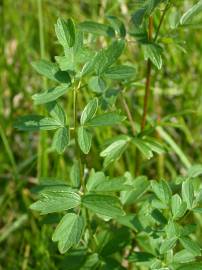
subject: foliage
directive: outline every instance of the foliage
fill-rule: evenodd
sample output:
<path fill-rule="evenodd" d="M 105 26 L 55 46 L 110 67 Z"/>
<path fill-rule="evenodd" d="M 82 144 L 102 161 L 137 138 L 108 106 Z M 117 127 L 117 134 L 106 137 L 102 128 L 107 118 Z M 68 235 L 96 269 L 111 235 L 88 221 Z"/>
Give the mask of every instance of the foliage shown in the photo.
<path fill-rule="evenodd" d="M 49 238 L 51 233 L 53 242 L 57 242 L 59 252 L 65 255 L 58 255 L 54 243 L 51 247 L 50 254 L 65 258 L 63 262 L 65 266 L 59 263 L 58 269 L 63 269 L 68 265 L 69 269 L 153 269 L 157 270 L 169 269 L 173 270 L 198 269 L 202 268 L 201 247 L 198 237 L 202 210 L 201 199 L 202 189 L 200 183 L 202 168 L 200 164 L 192 165 L 181 144 L 176 143 L 176 130 L 179 129 L 177 139 L 184 133 L 188 139 L 192 137 L 183 117 L 189 115 L 190 111 L 179 111 L 172 113 L 172 110 L 161 108 L 159 101 L 153 107 L 156 111 L 156 116 L 149 109 L 148 103 L 151 102 L 152 78 L 158 81 L 158 77 L 167 72 L 166 67 L 168 59 L 173 53 L 171 47 L 183 50 L 180 39 L 175 40 L 180 33 L 194 24 L 195 18 L 201 11 L 201 1 L 191 6 L 189 10 L 175 17 L 176 3 L 170 0 L 146 0 L 133 7 L 130 22 L 117 16 L 107 15 L 105 21 L 101 23 L 93 20 L 86 20 L 82 22 L 61 18 L 56 21 L 55 29 L 59 54 L 50 61 L 43 59 L 32 62 L 32 68 L 44 77 L 44 83 L 39 86 L 44 90 L 31 95 L 38 112 L 16 118 L 14 125 L 19 131 L 40 132 L 39 148 L 45 141 L 45 153 L 38 151 L 38 156 L 50 153 L 54 156 L 54 160 L 63 164 L 64 174 L 54 170 L 47 170 L 45 175 L 38 173 L 39 182 L 30 196 L 35 200 L 29 208 L 47 217 L 43 218 L 36 215 L 36 220 L 51 224 L 45 225 Z M 140 69 L 144 60 L 146 64 L 145 92 L 143 101 L 137 104 L 134 98 L 137 89 L 144 81 Z M 136 63 L 130 46 L 136 46 L 140 52 L 139 63 Z M 161 31 L 168 15 L 170 22 L 166 24 L 167 34 L 161 35 Z M 179 177 L 176 162 L 177 159 L 182 173 Z M 20 171 L 16 169 L 16 179 L 18 179 Z M 43 247 L 48 254 L 50 249 Z M 134 95 L 130 100 L 131 91 Z M 170 156 L 168 161 L 163 158 Z M 158 170 L 153 169 L 154 163 Z M 166 114 L 165 118 L 160 114 Z"/>

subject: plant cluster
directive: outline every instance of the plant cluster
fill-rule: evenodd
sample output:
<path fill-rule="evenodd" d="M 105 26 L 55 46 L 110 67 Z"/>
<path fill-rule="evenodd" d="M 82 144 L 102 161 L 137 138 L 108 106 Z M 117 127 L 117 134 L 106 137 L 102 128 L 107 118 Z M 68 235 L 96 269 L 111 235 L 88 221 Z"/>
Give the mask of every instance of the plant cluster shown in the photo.
<path fill-rule="evenodd" d="M 131 28 L 127 31 L 124 24 L 117 16 L 107 16 L 108 25 L 90 21 L 76 23 L 71 19 L 66 20 L 59 18 L 55 27 L 56 35 L 59 43 L 63 48 L 63 55 L 55 57 L 55 63 L 42 59 L 31 64 L 37 72 L 50 80 L 51 89 L 32 95 L 35 105 L 43 105 L 47 113 L 20 117 L 15 124 L 16 128 L 27 131 L 54 131 L 51 148 L 61 155 L 70 148 L 74 151 L 74 161 L 67 182 L 60 179 L 40 181 L 40 185 L 37 186 L 38 200 L 32 204 L 30 208 L 43 214 L 61 213 L 61 218 L 52 236 L 52 241 L 57 242 L 60 253 L 68 253 L 70 269 L 168 269 L 202 269 L 201 254 L 201 249 L 196 236 L 197 227 L 195 223 L 197 216 L 201 213 L 202 191 L 197 178 L 202 174 L 202 165 L 189 166 L 186 174 L 171 181 L 161 180 L 152 180 L 145 175 L 141 175 L 141 163 L 143 159 L 151 160 L 154 154 L 161 155 L 174 143 L 165 133 L 162 127 L 168 119 L 160 121 L 148 116 L 148 104 L 150 96 L 152 68 L 162 69 L 162 56 L 165 45 L 159 37 L 160 29 L 167 12 L 172 6 L 174 1 L 154 0 L 141 1 L 137 10 L 132 14 L 131 23 Z M 128 104 L 126 98 L 127 90 L 133 87 L 136 70 L 132 61 L 124 58 L 124 52 L 131 40 L 141 46 L 147 65 L 147 70 L 143 108 L 136 108 L 142 116 L 139 122 L 134 121 L 133 110 Z M 107 139 L 99 156 L 104 159 L 102 169 L 89 168 L 86 156 L 90 154 L 91 146 L 98 128 L 107 133 L 108 127 L 113 127 L 119 135 Z M 136 152 L 136 160 L 128 160 L 134 171 L 126 171 L 124 175 L 116 176 L 111 176 L 108 170 L 114 163 L 123 158 L 129 149 Z M 189 23 L 202 10 L 202 2 L 200 1 L 179 18 L 172 19 L 172 25 L 175 31 Z M 91 97 L 84 108 L 78 108 L 78 100 L 85 97 L 85 91 L 89 92 Z M 67 93 L 67 102 L 72 104 L 72 115 L 67 114 L 64 108 L 64 97 Z M 156 12 L 161 14 L 157 28 L 154 27 L 154 16 Z M 163 136 L 160 140 L 156 132 Z M 184 164 L 189 162 L 182 157 Z M 180 151 L 176 144 L 176 153 Z M 101 39 L 104 46 L 100 48 Z"/>

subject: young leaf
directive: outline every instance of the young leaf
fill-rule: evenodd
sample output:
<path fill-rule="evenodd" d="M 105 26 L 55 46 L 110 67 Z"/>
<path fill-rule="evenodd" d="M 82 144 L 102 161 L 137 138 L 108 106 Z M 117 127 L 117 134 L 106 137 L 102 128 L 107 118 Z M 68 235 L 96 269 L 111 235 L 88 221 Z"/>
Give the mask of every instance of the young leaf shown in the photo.
<path fill-rule="evenodd" d="M 200 246 L 195 242 L 187 237 L 182 237 L 181 239 L 180 237 L 180 242 L 183 246 L 184 248 L 190 252 L 195 256 L 199 256 L 201 255 Z"/>
<path fill-rule="evenodd" d="M 151 180 L 151 183 L 152 189 L 155 194 L 160 201 L 161 201 L 166 205 L 168 205 L 171 198 L 172 194 L 171 190 L 167 182 L 163 180 L 162 180 L 159 182 L 153 180 L 152 182 Z"/>
<path fill-rule="evenodd" d="M 151 44 L 147 43 L 149 44 L 144 45 L 144 56 L 145 60 L 146 60 L 150 59 L 153 64 L 160 70 L 162 66 L 162 59 L 161 54 L 162 50 L 161 47 L 155 44 Z"/>
<path fill-rule="evenodd" d="M 96 93 L 103 93 L 106 88 L 106 84 L 104 80 L 100 77 L 96 76 L 92 76 L 89 80 L 88 82 L 88 86 L 90 90 Z"/>
<path fill-rule="evenodd" d="M 153 154 L 151 150 L 148 146 L 144 141 L 143 139 L 135 137 L 135 138 L 132 139 L 132 142 L 140 151 L 147 159 L 149 159 L 153 157 Z"/>
<path fill-rule="evenodd" d="M 135 76 L 135 69 L 132 67 L 124 65 L 121 65 L 117 66 L 111 67 L 106 70 L 104 74 L 105 77 L 110 79 L 117 80 L 121 80 L 130 79 L 130 78 Z"/>
<path fill-rule="evenodd" d="M 180 24 L 183 25 L 189 23 L 191 23 L 191 20 L 202 11 L 202 1 L 200 1 L 193 6 L 184 14 L 183 15 L 180 20 Z"/>
<path fill-rule="evenodd" d="M 26 131 L 30 131 L 47 130 L 53 130 L 58 128 L 62 126 L 59 122 L 52 118 L 46 117 L 39 115 L 26 115 L 28 116 L 23 116 L 18 118 L 15 123 L 14 126 L 16 128 L 20 130 Z"/>
<path fill-rule="evenodd" d="M 152 151 L 158 153 L 156 154 L 160 154 L 165 153 L 165 150 L 161 143 L 160 144 L 158 140 L 157 142 L 157 139 L 150 137 L 146 136 L 145 138 L 144 136 L 144 141 L 146 144 Z"/>
<path fill-rule="evenodd" d="M 178 238 L 174 237 L 169 239 L 164 240 L 164 241 L 161 246 L 160 249 L 160 253 L 163 254 L 168 252 L 169 251 L 175 246 L 177 239 Z"/>
<path fill-rule="evenodd" d="M 87 181 L 86 187 L 88 191 L 94 190 L 98 184 L 99 184 L 106 180 L 106 178 L 104 172 L 96 172 L 93 170 L 91 170 L 89 177 Z"/>
<path fill-rule="evenodd" d="M 39 211 L 42 215 L 50 213 L 59 212 L 70 209 L 74 208 L 80 205 L 80 197 L 77 193 L 69 191 L 70 192 L 60 193 L 53 193 L 47 194 L 43 196 L 37 201 L 30 206 L 31 209 L 37 211 Z"/>
<path fill-rule="evenodd" d="M 96 35 L 100 35 L 113 37 L 115 34 L 113 28 L 110 27 L 110 26 L 103 24 L 91 21 L 84 21 L 78 25 L 79 30 L 83 31 L 84 32 L 91 33 Z"/>
<path fill-rule="evenodd" d="M 81 127 L 78 128 L 78 143 L 80 147 L 80 148 L 84 154 L 88 154 L 90 150 L 92 141 L 92 133 L 85 128 L 81 126 Z"/>
<path fill-rule="evenodd" d="M 104 192 L 115 192 L 124 190 L 128 190 L 132 188 L 132 186 L 126 184 L 126 178 L 122 177 L 118 177 L 107 180 L 108 179 L 106 179 L 97 183 L 97 184 L 95 183 L 91 189 L 91 191 Z"/>
<path fill-rule="evenodd" d="M 59 43 L 64 47 L 68 47 L 72 48 L 75 42 L 75 28 L 74 23 L 72 19 L 68 19 L 66 22 L 64 19 L 60 18 L 57 20 L 57 24 L 55 26 L 55 30 Z"/>
<path fill-rule="evenodd" d="M 98 106 L 98 100 L 99 99 L 95 98 L 93 99 L 87 104 L 82 113 L 80 121 L 81 125 L 83 125 L 87 122 L 93 118 L 96 113 Z"/>
<path fill-rule="evenodd" d="M 82 216 L 79 216 L 73 213 L 67 213 L 61 220 L 59 224 L 57 226 L 53 234 L 52 239 L 55 242 L 59 241 L 58 242 L 58 248 L 60 252 L 62 254 L 69 250 L 71 247 L 75 247 L 79 242 L 81 238 L 84 228 L 84 220 Z"/>
<path fill-rule="evenodd" d="M 46 104 L 47 109 L 52 118 L 54 118 L 56 121 L 61 123 L 61 125 L 65 126 L 66 122 L 66 116 L 65 112 L 62 107 L 61 107 L 59 103 L 55 102 L 51 102 Z"/>
<path fill-rule="evenodd" d="M 193 255 L 194 254 L 185 249 L 184 249 L 180 251 L 175 254 L 173 258 L 173 262 L 176 263 L 182 263 L 182 262 L 184 263 L 191 262 L 195 260 L 195 256 Z"/>
<path fill-rule="evenodd" d="M 33 101 L 34 99 L 34 104 L 37 105 L 51 102 L 57 99 L 61 96 L 65 94 L 69 89 L 70 84 L 63 84 L 56 87 L 54 87 L 46 91 L 42 92 L 38 94 L 34 94 L 32 97 Z"/>
<path fill-rule="evenodd" d="M 177 194 L 176 194 L 172 196 L 171 204 L 173 216 L 174 219 L 178 219 L 182 217 L 185 213 L 187 209 L 187 204 L 184 202 L 182 202 L 181 197 Z"/>
<path fill-rule="evenodd" d="M 98 115 L 94 117 L 87 122 L 86 121 L 85 126 L 92 127 L 107 126 L 111 126 L 116 125 L 125 120 L 125 116 L 119 115 L 119 114 L 115 112 L 110 112 L 112 113 L 107 113 L 100 115 Z"/>
<path fill-rule="evenodd" d="M 129 179 L 126 183 L 130 185 L 132 185 L 132 187 L 130 191 L 125 191 L 121 192 L 121 200 L 122 204 L 127 205 L 133 204 L 134 203 L 138 201 L 148 189 L 148 188 L 150 185 L 149 181 L 148 181 L 147 177 L 143 176 L 140 176 L 134 179 Z"/>
<path fill-rule="evenodd" d="M 114 29 L 118 33 L 120 37 L 124 38 L 126 34 L 126 30 L 124 24 L 118 17 L 112 16 L 107 16 L 107 18 L 111 25 Z"/>
<path fill-rule="evenodd" d="M 185 203 L 186 201 L 187 207 L 188 209 L 192 209 L 193 204 L 194 200 L 194 189 L 192 184 L 190 180 L 185 180 L 187 181 L 183 182 L 182 187 L 182 198 Z"/>
<path fill-rule="evenodd" d="M 53 63 L 49 61 L 45 60 L 41 59 L 43 60 L 40 60 L 33 62 L 32 63 L 33 68 L 40 74 L 52 80 L 57 82 L 69 84 L 71 81 L 70 77 L 68 73 L 69 72 L 59 70 L 59 69 L 56 63 Z"/>
<path fill-rule="evenodd" d="M 55 132 L 52 144 L 53 149 L 54 149 L 60 154 L 62 154 L 65 150 L 68 145 L 69 145 L 70 141 L 70 136 L 69 127 L 64 127 L 60 128 Z"/>
<path fill-rule="evenodd" d="M 113 192 L 117 191 L 128 190 L 132 188 L 132 186 L 127 185 L 126 182 L 126 178 L 124 177 L 118 177 L 110 179 L 106 179 L 105 177 L 99 177 L 101 178 L 95 177 L 97 173 L 96 174 L 91 176 L 90 178 L 90 182 L 92 182 L 91 188 L 90 189 L 91 191 L 104 192 Z"/>
<path fill-rule="evenodd" d="M 74 187 L 78 188 L 80 185 L 81 180 L 80 177 L 81 179 L 80 172 L 80 168 L 79 161 L 77 160 L 75 160 L 70 172 L 70 179 L 73 187 Z"/>
<path fill-rule="evenodd" d="M 89 209 L 95 213 L 98 214 L 110 217 L 115 217 L 124 215 L 124 211 L 122 209 L 120 202 L 117 197 L 108 195 L 94 194 L 89 194 L 82 197 L 82 204 Z"/>
<path fill-rule="evenodd" d="M 195 178 L 199 176 L 200 175 L 202 175 L 202 166 L 201 164 L 197 164 L 192 166 L 191 166 L 188 171 L 187 177 L 190 178 Z"/>
<path fill-rule="evenodd" d="M 93 64 L 92 64 L 97 74 L 100 75 L 104 73 L 107 69 L 108 68 L 117 60 L 122 53 L 123 50 L 125 46 L 125 42 L 122 40 L 118 40 L 120 41 L 115 41 L 111 43 L 109 47 L 98 52 L 92 60 Z"/>
<path fill-rule="evenodd" d="M 128 140 L 117 140 L 110 145 L 100 153 L 100 156 L 105 158 L 104 163 L 104 167 L 107 167 L 108 165 L 116 160 L 118 160 L 127 147 L 128 143 Z"/>

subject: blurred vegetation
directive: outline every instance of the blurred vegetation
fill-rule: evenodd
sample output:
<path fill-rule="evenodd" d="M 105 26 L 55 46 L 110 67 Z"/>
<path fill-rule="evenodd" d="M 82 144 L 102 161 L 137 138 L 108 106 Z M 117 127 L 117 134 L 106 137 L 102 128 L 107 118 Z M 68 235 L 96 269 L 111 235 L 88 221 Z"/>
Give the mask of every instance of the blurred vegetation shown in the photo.
<path fill-rule="evenodd" d="M 35 112 L 39 109 L 32 106 L 31 94 L 40 90 L 46 82 L 32 69 L 30 62 L 39 59 L 42 52 L 39 25 L 39 15 L 40 5 L 42 6 L 45 58 L 54 60 L 54 55 L 58 55 L 60 49 L 56 42 L 53 25 L 58 17 L 70 17 L 79 22 L 87 19 L 91 19 L 101 22 L 105 22 L 105 15 L 118 15 L 127 25 L 130 30 L 130 15 L 138 7 L 138 1 L 134 0 L 54 0 L 30 0 L 24 1 L 0 0 L 0 25 L 1 32 L 0 45 L 0 186 L 0 269 L 12 270 L 19 269 L 49 270 L 54 269 L 72 269 L 67 264 L 65 256 L 59 255 L 56 245 L 50 239 L 52 230 L 50 226 L 43 225 L 50 221 L 41 218 L 27 210 L 33 199 L 30 191 L 37 183 L 37 151 L 39 138 L 37 134 L 22 133 L 13 129 L 13 121 L 17 116 Z M 170 31 L 168 26 L 173 19 L 174 14 L 181 14 L 196 1 L 188 0 L 183 1 L 179 0 L 167 15 L 161 30 L 161 36 L 165 46 L 162 71 L 158 72 L 154 69 L 152 73 L 152 96 L 149 111 L 150 117 L 161 119 L 173 113 L 169 118 L 170 126 L 166 126 L 166 130 L 181 149 L 179 156 L 171 149 L 161 158 L 156 157 L 150 161 L 142 161 L 143 172 L 151 177 L 173 178 L 179 173 L 183 174 L 188 164 L 202 163 L 201 153 L 202 149 L 202 96 L 201 92 L 202 78 L 202 46 L 201 39 L 202 17 L 197 17 L 197 24 L 181 29 L 178 33 Z M 137 69 L 137 75 L 134 81 L 133 89 L 127 89 L 127 99 L 133 109 L 134 119 L 140 119 L 139 109 L 143 100 L 146 63 L 137 43 L 130 37 L 128 41 L 128 51 L 130 55 L 125 55 L 125 60 L 133 62 Z M 74 155 L 72 148 L 59 157 L 49 150 L 49 137 L 45 134 L 46 143 L 43 147 L 44 169 L 41 176 L 55 177 L 68 179 L 68 174 Z M 116 132 L 106 128 L 106 133 L 96 131 L 96 136 L 88 163 L 99 169 L 102 163 L 101 159 L 93 159 L 101 150 L 102 142 Z M 130 153 L 109 170 L 109 174 L 120 174 L 125 171 L 133 168 L 134 153 Z M 84 104 L 90 94 L 87 90 L 79 100 L 79 108 L 83 108 Z M 63 101 L 68 112 L 72 110 L 71 103 L 68 99 Z M 175 117 L 176 112 L 185 112 Z M 202 227 L 202 219 L 198 220 Z M 157 15 L 155 21 L 159 19 Z M 101 38 L 99 42 L 104 42 Z"/>

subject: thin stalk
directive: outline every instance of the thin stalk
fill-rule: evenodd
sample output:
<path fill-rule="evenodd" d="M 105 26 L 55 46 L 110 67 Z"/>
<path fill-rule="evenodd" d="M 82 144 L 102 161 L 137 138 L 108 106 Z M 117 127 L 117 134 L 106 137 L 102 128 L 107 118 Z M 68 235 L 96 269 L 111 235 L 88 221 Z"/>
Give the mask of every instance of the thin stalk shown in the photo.
<path fill-rule="evenodd" d="M 146 122 L 146 118 L 148 109 L 148 104 L 150 95 L 151 87 L 151 70 L 152 64 L 150 59 L 148 59 L 147 64 L 146 80 L 145 89 L 144 102 L 143 109 L 143 113 L 141 123 L 141 131 L 143 131 L 145 127 Z M 153 16 L 150 16 L 149 19 L 149 27 L 148 38 L 151 42 L 152 39 L 153 29 Z"/>
<path fill-rule="evenodd" d="M 39 135 L 38 150 L 37 170 L 37 174 L 38 178 L 47 174 L 47 165 L 48 161 L 46 149 L 47 138 L 47 134 L 44 132 Z M 45 51 L 44 32 L 43 14 L 42 9 L 42 0 L 38 0 L 37 3 L 38 11 L 38 15 L 39 33 L 40 53 L 41 58 L 45 59 Z M 47 87 L 47 82 L 46 78 L 43 78 L 43 86 L 45 90 Z M 40 112 L 43 113 L 43 110 Z"/>
<path fill-rule="evenodd" d="M 167 11 L 168 10 L 170 6 L 170 2 L 168 2 L 164 10 L 163 11 L 162 16 L 161 16 L 159 24 L 157 29 L 156 32 L 154 39 L 154 42 L 157 40 L 160 30 L 161 27 Z"/>
<path fill-rule="evenodd" d="M 83 168 L 81 158 L 81 154 L 77 139 L 77 107 L 78 99 L 77 101 L 78 95 L 78 90 L 79 90 L 81 85 L 81 81 L 79 81 L 78 86 L 73 88 L 73 118 L 74 134 L 75 144 L 75 148 L 77 159 L 79 163 L 80 171 L 80 177 L 83 191 L 85 190 L 85 186 L 83 176 Z"/>
<path fill-rule="evenodd" d="M 121 95 L 121 102 L 124 109 L 127 115 L 127 117 L 129 121 L 134 137 L 136 133 L 135 125 L 131 112 L 124 96 L 122 92 Z"/>
<path fill-rule="evenodd" d="M 81 153 L 80 148 L 78 144 L 77 137 L 77 110 L 78 96 L 78 92 L 81 86 L 81 81 L 79 81 L 78 86 L 73 88 L 73 123 L 74 131 L 75 147 L 77 159 L 79 163 L 80 171 L 81 186 L 83 191 L 84 192 L 86 188 L 85 185 L 84 177 L 83 172 L 83 166 L 81 158 Z M 93 233 L 90 224 L 90 220 L 89 213 L 87 209 L 85 209 L 85 211 L 86 221 L 90 237 L 91 242 L 93 238 Z"/>
<path fill-rule="evenodd" d="M 150 59 L 147 60 L 146 80 L 145 87 L 145 91 L 143 107 L 143 113 L 141 121 L 141 132 L 143 132 L 146 124 L 146 120 L 147 116 L 148 106 L 150 94 L 151 88 L 151 70 L 152 64 Z M 138 150 L 136 150 L 136 169 L 135 174 L 136 176 L 139 175 L 140 171 L 141 156 Z M 148 34 L 148 38 L 151 42 L 152 39 L 153 31 L 153 16 L 150 16 L 149 19 Z"/>

